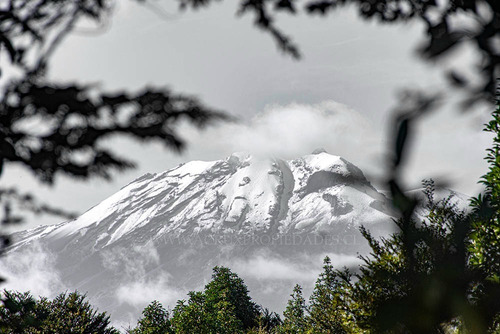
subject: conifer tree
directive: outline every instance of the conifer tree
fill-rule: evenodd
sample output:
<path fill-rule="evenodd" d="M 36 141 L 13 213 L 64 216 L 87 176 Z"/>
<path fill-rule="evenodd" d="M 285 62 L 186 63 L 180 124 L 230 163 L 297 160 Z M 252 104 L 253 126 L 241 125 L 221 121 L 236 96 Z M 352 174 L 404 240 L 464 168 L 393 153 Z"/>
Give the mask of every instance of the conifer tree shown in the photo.
<path fill-rule="evenodd" d="M 212 280 L 205 286 L 205 294 L 208 305 L 216 305 L 222 301 L 229 303 L 234 308 L 235 316 L 241 323 L 244 329 L 250 328 L 256 325 L 257 318 L 259 317 L 259 307 L 252 301 L 247 288 L 242 279 L 225 267 L 215 267 L 213 270 Z"/>
<path fill-rule="evenodd" d="M 127 332 L 130 334 L 165 334 L 174 333 L 171 327 L 168 311 L 165 309 L 161 303 L 156 300 L 152 302 L 143 310 L 141 319 L 139 319 L 137 327 L 134 329 Z"/>
<path fill-rule="evenodd" d="M 310 299 L 309 321 L 315 332 L 320 333 L 333 333 L 338 334 L 347 333 L 343 327 L 341 317 L 339 312 L 341 307 L 340 303 L 342 297 L 339 293 L 337 276 L 328 256 L 324 260 L 323 271 L 317 281 L 313 292 Z"/>
<path fill-rule="evenodd" d="M 188 294 L 189 298 L 187 302 L 183 300 L 179 301 L 173 311 L 172 324 L 175 333 L 217 333 L 221 334 L 240 333 L 257 326 L 259 314 L 259 307 L 253 302 L 248 294 L 248 290 L 242 279 L 225 267 L 215 267 L 213 270 L 212 280 L 206 285 L 203 292 L 191 292 Z"/>
<path fill-rule="evenodd" d="M 172 324 L 175 333 L 184 334 L 199 332 L 209 332 L 209 325 L 204 306 L 205 302 L 204 294 L 201 292 L 191 292 L 188 293 L 189 299 L 188 301 L 182 300 L 178 301 L 176 306 L 173 311 Z"/>
<path fill-rule="evenodd" d="M 301 286 L 296 284 L 291 295 L 291 299 L 288 301 L 287 306 L 283 314 L 284 316 L 283 324 L 279 327 L 278 332 L 280 334 L 299 334 L 306 333 L 307 328 L 306 311 L 306 305 L 305 300 L 302 294 L 302 290 Z"/>

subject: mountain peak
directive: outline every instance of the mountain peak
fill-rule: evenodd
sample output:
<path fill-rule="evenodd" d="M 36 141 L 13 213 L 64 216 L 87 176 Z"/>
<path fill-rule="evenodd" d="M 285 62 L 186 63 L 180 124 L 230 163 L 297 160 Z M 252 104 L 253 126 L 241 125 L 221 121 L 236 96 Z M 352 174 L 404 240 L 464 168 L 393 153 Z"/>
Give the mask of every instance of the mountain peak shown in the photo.
<path fill-rule="evenodd" d="M 386 219 L 389 212 L 385 197 L 376 191 L 366 179 L 360 169 L 343 158 L 315 150 L 319 153 L 287 161 L 280 159 L 257 159 L 244 152 L 235 153 L 223 160 L 211 161 L 190 161 L 162 173 L 144 175 L 124 187 L 118 192 L 86 212 L 76 220 L 60 224 L 57 228 L 46 229 L 45 234 L 59 237 L 70 236 L 76 240 L 89 237 L 93 244 L 92 248 L 96 249 L 147 235 L 154 240 L 169 235 L 185 235 L 219 233 L 275 233 L 327 231 L 334 225 L 351 224 L 359 225 L 367 221 Z"/>
<path fill-rule="evenodd" d="M 323 148 L 319 148 L 315 149 L 312 153 L 314 155 L 315 155 L 323 153 L 329 153 Z"/>

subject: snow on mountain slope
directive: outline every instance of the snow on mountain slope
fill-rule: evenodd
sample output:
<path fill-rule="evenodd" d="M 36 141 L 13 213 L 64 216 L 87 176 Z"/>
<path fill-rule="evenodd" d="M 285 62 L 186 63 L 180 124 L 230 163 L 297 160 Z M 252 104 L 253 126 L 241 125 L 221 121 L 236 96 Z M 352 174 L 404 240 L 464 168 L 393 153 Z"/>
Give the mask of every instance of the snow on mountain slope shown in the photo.
<path fill-rule="evenodd" d="M 386 218 L 389 212 L 385 197 L 374 189 L 359 169 L 342 158 L 324 153 L 320 153 L 289 161 L 278 160 L 257 161 L 250 156 L 235 154 L 224 160 L 211 162 L 192 161 L 160 174 L 147 174 L 135 180 L 75 220 L 54 226 L 42 227 L 20 233 L 15 247 L 20 247 L 34 238 L 48 238 L 52 239 L 71 238 L 78 240 L 92 236 L 95 249 L 107 247 L 125 238 L 147 231 L 148 238 L 157 239 L 167 234 L 186 235 L 203 232 L 216 233 L 237 233 L 276 231 L 283 233 L 290 231 L 328 231 L 328 226 L 341 223 L 354 225 L 367 224 Z"/>
<path fill-rule="evenodd" d="M 278 159 L 260 160 L 245 154 L 234 154 L 223 160 L 209 162 L 195 161 L 184 164 L 162 173 L 143 175 L 76 219 L 53 226 L 44 226 L 14 234 L 15 243 L 6 258 L 19 257 L 35 245 L 54 255 L 54 270 L 65 288 L 86 291 L 92 300 L 112 313 L 114 318 L 122 320 L 130 318 L 128 314 L 139 315 L 141 307 L 149 301 L 140 298 L 167 291 L 172 299 L 180 297 L 175 292 L 198 288 L 209 278 L 211 267 L 218 265 L 249 269 L 243 273 L 255 299 L 268 307 L 279 310 L 283 307 L 294 284 L 307 278 L 310 286 L 320 269 L 322 256 L 329 254 L 340 259 L 339 264 L 348 264 L 365 245 L 357 230 L 362 224 L 378 233 L 386 233 L 393 227 L 390 223 L 391 211 L 386 198 L 369 183 L 360 169 L 342 158 L 322 152 L 287 161 Z M 4 261 L 3 265 L 9 273 L 9 264 Z M 137 297 L 124 300 L 124 295 Z M 147 286 L 149 293 L 140 293 Z M 271 288 L 274 294 L 265 293 Z"/>

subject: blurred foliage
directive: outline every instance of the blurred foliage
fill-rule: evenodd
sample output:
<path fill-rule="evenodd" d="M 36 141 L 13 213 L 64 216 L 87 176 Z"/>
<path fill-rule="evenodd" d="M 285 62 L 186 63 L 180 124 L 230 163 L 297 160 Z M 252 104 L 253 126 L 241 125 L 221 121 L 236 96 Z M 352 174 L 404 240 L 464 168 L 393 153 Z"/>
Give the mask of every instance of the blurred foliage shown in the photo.
<path fill-rule="evenodd" d="M 46 68 L 49 58 L 65 36 L 72 30 L 79 19 L 87 19 L 95 21 L 103 21 L 111 12 L 112 1 L 106 0 L 72 0 L 68 1 L 52 0 L 10 0 L 3 2 L 0 8 L 0 44 L 8 55 L 10 61 L 10 65 L 23 72 L 26 77 L 41 75 Z M 4 74 L 2 70 L 0 76 Z"/>
<path fill-rule="evenodd" d="M 0 307 L 0 333 L 19 334 L 77 334 L 117 334 L 120 332 L 109 325 L 109 317 L 105 313 L 100 313 L 92 308 L 92 306 L 86 301 L 86 297 L 77 292 L 60 294 L 51 301 L 46 298 L 36 299 L 28 292 L 23 293 L 4 290 Z"/>
<path fill-rule="evenodd" d="M 196 99 L 175 94 L 167 90 L 149 89 L 134 95 L 124 93 L 102 94 L 93 99 L 89 87 L 41 85 L 33 82 L 25 82 L 20 85 L 15 85 L 8 88 L 0 105 L 0 117 L 3 161 L 19 163 L 32 171 L 43 182 L 51 184 L 56 174 L 63 173 L 75 178 L 87 178 L 93 176 L 109 178 L 111 169 L 123 169 L 135 166 L 131 160 L 114 155 L 113 149 L 102 147 L 102 141 L 114 135 L 126 135 L 138 140 L 160 139 L 167 147 L 179 151 L 184 144 L 174 129 L 180 119 L 186 119 L 197 125 L 204 125 L 216 117 L 223 118 L 222 114 L 203 108 Z"/>

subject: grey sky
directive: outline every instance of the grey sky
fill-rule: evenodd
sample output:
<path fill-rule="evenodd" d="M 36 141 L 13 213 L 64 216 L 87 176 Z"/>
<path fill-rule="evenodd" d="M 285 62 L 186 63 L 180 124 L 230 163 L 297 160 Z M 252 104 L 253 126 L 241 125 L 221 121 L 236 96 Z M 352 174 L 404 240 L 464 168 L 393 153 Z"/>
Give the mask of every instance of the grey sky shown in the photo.
<path fill-rule="evenodd" d="M 418 25 L 400 25 L 382 26 L 360 20 L 352 10 L 342 10 L 326 19 L 279 17 L 279 25 L 298 43 L 304 56 L 302 60 L 296 62 L 278 51 L 271 37 L 254 28 L 250 17 L 236 18 L 234 2 L 212 5 L 209 9 L 172 15 L 159 15 L 160 11 L 136 5 L 134 1 L 120 1 L 110 25 L 99 34 L 88 33 L 89 27 L 83 25 L 65 41 L 52 59 L 49 76 L 57 80 L 97 83 L 104 89 L 139 89 L 147 85 L 167 86 L 178 92 L 196 95 L 209 106 L 223 110 L 239 118 L 239 123 L 218 124 L 200 132 L 187 125 L 182 126 L 181 133 L 190 145 L 184 155 L 178 156 L 166 150 L 158 143 L 138 144 L 126 139 L 113 139 L 108 144 L 140 163 L 137 169 L 116 176 L 112 182 L 97 180 L 81 182 L 62 177 L 57 180 L 54 189 L 41 185 L 27 172 L 16 167 L 7 167 L 2 176 L 3 184 L 18 185 L 21 190 L 31 191 L 47 202 L 81 212 L 85 211 L 143 173 L 164 171 L 184 161 L 221 159 L 235 151 L 249 151 L 257 155 L 292 158 L 311 153 L 316 147 L 324 147 L 329 153 L 343 156 L 371 176 L 380 177 L 382 173 L 391 108 L 395 106 L 397 91 L 403 88 L 443 89 L 443 64 L 427 65 L 413 54 L 424 28 Z M 480 131 L 488 116 L 486 108 L 465 116 L 454 110 L 454 105 L 449 105 L 439 114 L 430 116 L 421 122 L 412 157 L 408 166 L 407 182 L 410 188 L 416 186 L 423 177 L 445 177 L 458 190 L 472 195 L 479 191 L 476 181 L 487 170 L 482 158 L 491 138 Z M 459 67 L 469 66 L 475 56 L 460 48 L 455 55 Z M 31 217 L 26 227 L 59 222 L 57 218 Z M 177 13 L 176 6 L 164 10 L 169 13 Z M 450 101 L 455 101 L 457 96 L 449 96 Z"/>

